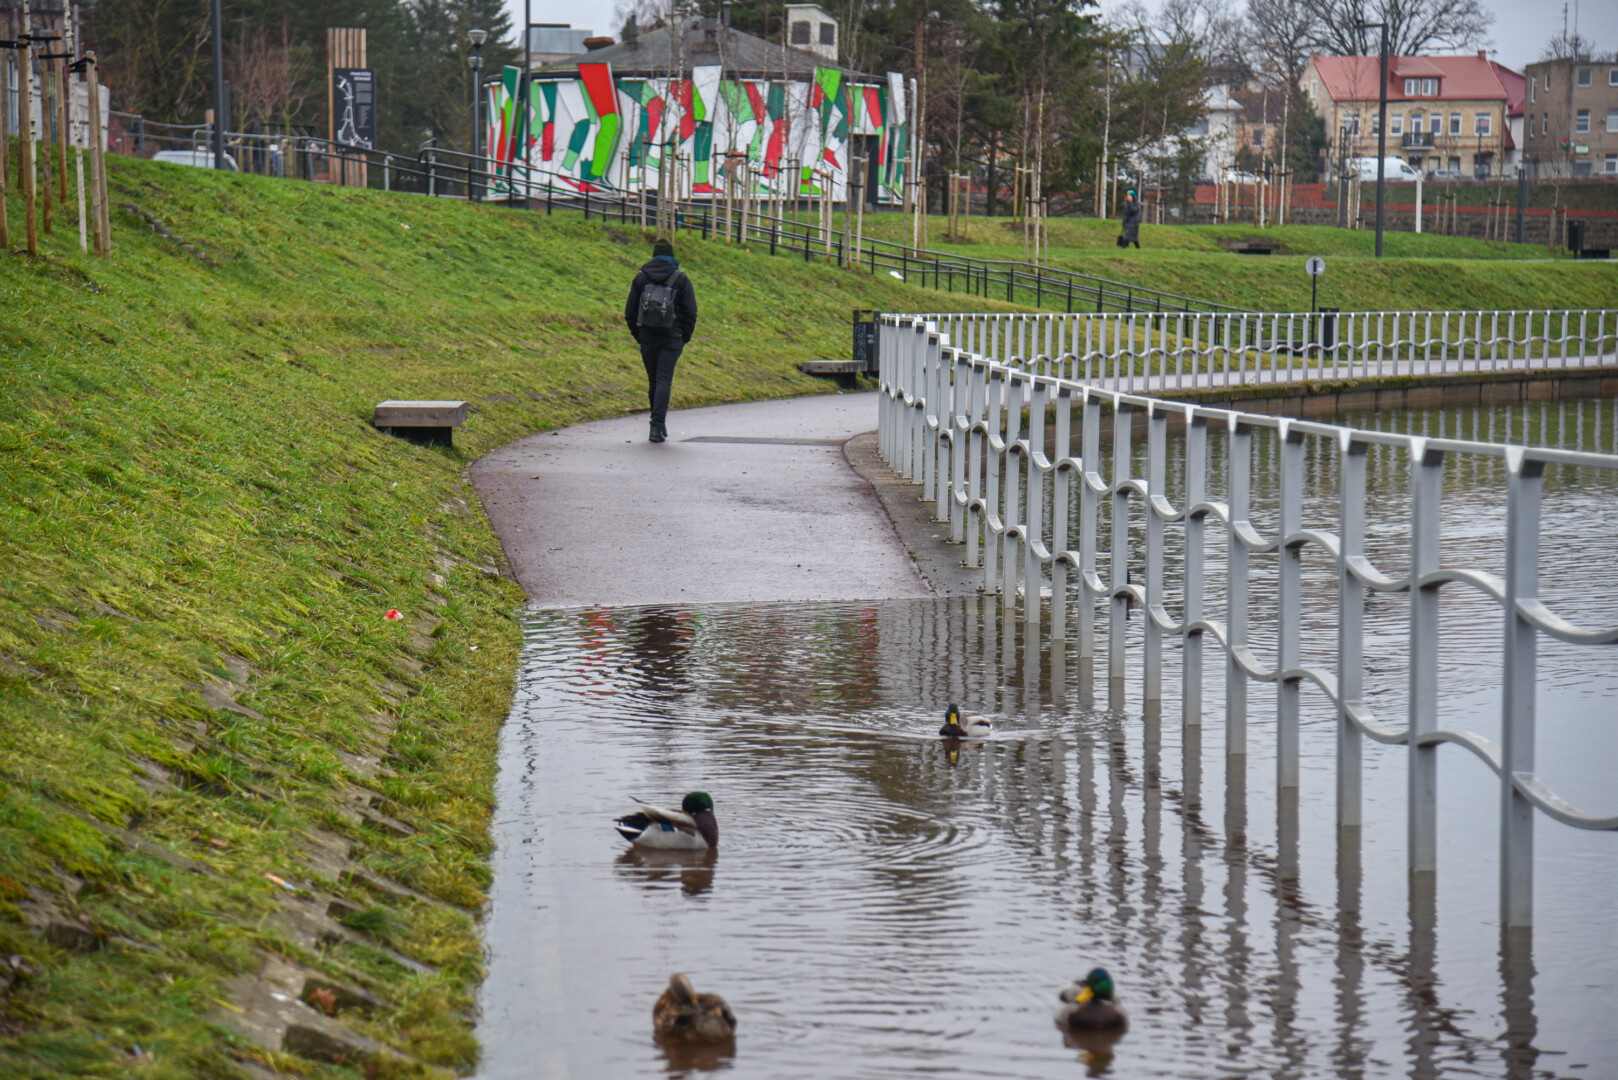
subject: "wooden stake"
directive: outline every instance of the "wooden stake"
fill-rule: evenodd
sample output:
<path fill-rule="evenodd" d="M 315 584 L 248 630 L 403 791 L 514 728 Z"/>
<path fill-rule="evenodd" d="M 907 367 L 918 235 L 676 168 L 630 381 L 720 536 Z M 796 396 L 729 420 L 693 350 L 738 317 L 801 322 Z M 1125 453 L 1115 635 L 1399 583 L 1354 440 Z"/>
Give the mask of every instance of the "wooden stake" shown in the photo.
<path fill-rule="evenodd" d="M 0 50 L 0 253 L 9 253 L 10 247 L 7 196 L 9 165 L 9 117 L 10 87 L 9 50 Z M 0 24 L 0 28 L 9 29 L 9 14 L 4 24 Z"/>
<path fill-rule="evenodd" d="M 27 252 L 32 256 L 38 254 L 36 194 L 36 173 L 34 159 L 33 98 L 31 46 L 25 42 L 17 52 L 19 81 L 22 89 L 19 112 L 20 164 L 25 212 Z M 22 1 L 22 35 L 29 33 L 29 12 L 27 0 Z"/>
<path fill-rule="evenodd" d="M 52 173 L 53 169 L 51 129 L 54 110 L 53 94 L 54 82 L 51 62 L 42 58 L 39 62 L 40 92 L 40 127 L 38 132 L 43 180 L 41 187 L 43 232 L 48 235 L 53 232 L 54 208 Z"/>
<path fill-rule="evenodd" d="M 58 59 L 55 64 L 56 78 L 56 97 L 58 109 L 57 170 L 59 181 L 59 202 L 65 208 L 68 204 L 68 197 L 66 173 L 66 151 L 69 135 L 69 108 L 67 70 L 68 65 L 66 59 Z M 62 39 L 64 43 L 63 52 L 71 52 L 71 46 L 66 44 L 69 40 L 65 31 Z"/>
<path fill-rule="evenodd" d="M 87 67 L 89 100 L 91 163 L 91 206 L 95 226 L 96 252 L 104 257 L 110 257 L 112 250 L 104 155 L 105 151 L 100 102 L 98 65 L 93 52 L 86 52 L 86 57 L 90 62 Z"/>

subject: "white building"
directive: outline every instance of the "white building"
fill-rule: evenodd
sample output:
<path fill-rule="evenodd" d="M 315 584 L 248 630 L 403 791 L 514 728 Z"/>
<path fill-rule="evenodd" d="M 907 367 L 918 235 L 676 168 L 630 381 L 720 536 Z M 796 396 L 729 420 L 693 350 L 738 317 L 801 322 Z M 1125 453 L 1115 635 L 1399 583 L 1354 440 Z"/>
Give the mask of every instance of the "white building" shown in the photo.
<path fill-rule="evenodd" d="M 838 22 L 815 4 L 786 4 L 785 8 L 789 29 L 789 44 L 793 47 L 811 52 L 834 64 L 838 57 Z"/>

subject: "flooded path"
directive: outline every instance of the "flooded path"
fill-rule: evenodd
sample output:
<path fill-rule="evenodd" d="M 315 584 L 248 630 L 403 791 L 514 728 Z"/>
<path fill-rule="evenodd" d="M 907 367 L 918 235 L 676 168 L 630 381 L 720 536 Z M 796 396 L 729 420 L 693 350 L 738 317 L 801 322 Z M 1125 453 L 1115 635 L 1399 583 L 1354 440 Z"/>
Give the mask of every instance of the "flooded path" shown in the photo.
<path fill-rule="evenodd" d="M 1301 794 L 1296 805 L 1276 805 L 1269 741 L 1273 699 L 1255 687 L 1248 758 L 1227 772 L 1217 673 L 1208 674 L 1204 728 L 1183 730 L 1172 693 L 1158 716 L 1142 711 L 1133 683 L 1112 701 L 1066 648 L 1006 620 L 996 598 L 902 598 L 535 610 L 511 720 L 503 735 L 482 1025 L 483 1078 L 688 1076 L 705 1067 L 768 1077 L 1602 1077 L 1618 1062 L 1618 836 L 1567 829 L 1541 818 L 1536 837 L 1536 929 L 1532 941 L 1500 938 L 1496 923 L 1495 778 L 1466 754 L 1440 755 L 1440 861 L 1436 893 L 1410 896 L 1404 870 L 1404 749 L 1365 746 L 1365 827 L 1358 843 L 1340 846 L 1332 818 L 1334 717 L 1321 700 L 1304 699 Z M 1548 647 L 1542 655 L 1540 765 L 1558 788 L 1589 809 L 1609 808 L 1618 746 L 1618 676 Z M 1545 593 L 1585 614 L 1618 611 L 1618 494 L 1567 475 L 1546 487 Z M 1443 709 L 1459 723 L 1489 734 L 1498 694 L 1498 611 L 1465 599 L 1444 606 Z M 727 997 L 740 1019 L 735 1057 L 673 1058 L 651 1040 L 649 1008 L 674 970 Z M 610 826 L 636 796 L 668 806 L 694 788 L 713 794 L 722 840 L 715 858 L 634 855 Z M 1067 1046 L 1049 1016 L 1059 989 L 1097 963 L 1110 969 L 1133 1028 L 1110 1058 Z M 1467 500 L 1492 513 L 1492 478 L 1474 470 L 1446 479 L 1446 558 L 1490 560 L 1499 544 L 1489 514 L 1449 519 Z M 1398 717 L 1403 690 L 1400 641 L 1377 636 L 1375 607 L 1368 612 L 1367 660 L 1383 714 Z M 948 701 L 994 721 L 994 736 L 952 752 L 934 733 Z M 1552 439 L 1555 416 L 1450 415 L 1480 436 L 1492 423 Z M 1608 442 L 1618 416 L 1563 412 L 1568 440 Z M 1389 507 L 1404 497 L 1402 473 L 1370 470 Z M 1395 570 L 1401 537 L 1371 530 Z M 1314 632 L 1330 602 L 1306 588 Z M 1165 687 L 1178 688 L 1178 652 L 1171 649 Z"/>

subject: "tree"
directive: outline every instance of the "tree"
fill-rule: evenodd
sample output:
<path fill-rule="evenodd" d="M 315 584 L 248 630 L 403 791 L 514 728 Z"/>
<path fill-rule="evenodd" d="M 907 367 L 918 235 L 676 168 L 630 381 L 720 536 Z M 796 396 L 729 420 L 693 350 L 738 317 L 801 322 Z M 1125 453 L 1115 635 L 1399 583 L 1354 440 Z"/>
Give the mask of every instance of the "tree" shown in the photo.
<path fill-rule="evenodd" d="M 1381 30 L 1363 28 L 1364 23 L 1386 23 L 1390 56 L 1413 55 L 1435 48 L 1456 50 L 1472 48 L 1484 41 L 1494 17 L 1476 0 L 1306 0 L 1317 22 L 1312 41 L 1322 51 L 1339 55 L 1379 55 Z"/>

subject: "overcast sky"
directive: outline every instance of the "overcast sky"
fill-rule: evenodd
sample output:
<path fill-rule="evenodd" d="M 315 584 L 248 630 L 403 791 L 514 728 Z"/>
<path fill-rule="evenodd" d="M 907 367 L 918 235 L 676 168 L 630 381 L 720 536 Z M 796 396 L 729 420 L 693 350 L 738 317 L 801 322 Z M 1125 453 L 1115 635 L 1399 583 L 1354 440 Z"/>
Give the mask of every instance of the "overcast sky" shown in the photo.
<path fill-rule="evenodd" d="M 1497 50 L 1495 59 L 1519 72 L 1525 64 L 1534 61 L 1549 38 L 1561 31 L 1562 5 L 1554 0 L 1486 0 L 1485 7 L 1492 9 L 1496 18 L 1491 30 L 1492 43 L 1488 47 Z M 531 0 L 532 22 L 566 23 L 601 34 L 617 34 L 616 0 Z M 1618 48 L 1618 3 L 1613 0 L 1583 0 L 1578 5 L 1578 30 L 1604 54 Z M 513 27 L 520 27 L 524 18 L 523 0 L 506 0 Z M 1104 12 L 1117 7 L 1123 0 L 1101 0 Z M 1574 4 L 1569 0 L 1568 19 L 1570 29 L 1574 21 Z"/>

